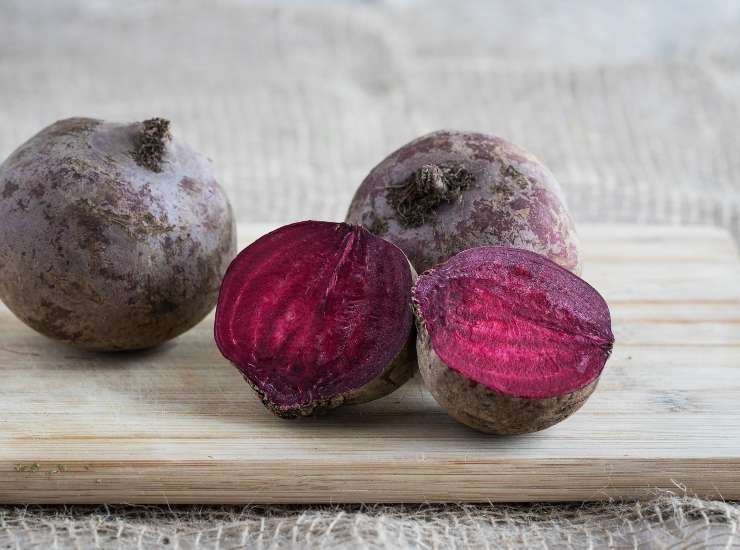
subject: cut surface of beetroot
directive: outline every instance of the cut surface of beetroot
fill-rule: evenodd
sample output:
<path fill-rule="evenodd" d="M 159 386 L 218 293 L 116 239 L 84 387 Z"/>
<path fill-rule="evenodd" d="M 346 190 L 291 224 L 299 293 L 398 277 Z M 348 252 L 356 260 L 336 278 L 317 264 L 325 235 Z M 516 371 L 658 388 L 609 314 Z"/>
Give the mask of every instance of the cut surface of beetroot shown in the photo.
<path fill-rule="evenodd" d="M 264 236 L 242 251 L 229 267 L 221 288 L 216 314 L 215 337 L 220 350 L 243 374 L 273 412 L 290 414 L 315 407 L 366 386 L 380 376 L 408 344 L 413 328 L 413 316 L 410 305 L 413 277 L 409 263 L 399 248 L 359 227 L 341 223 L 307 221 L 284 226 Z"/>
<path fill-rule="evenodd" d="M 432 348 L 445 364 L 468 379 L 508 396 L 525 398 L 542 399 L 564 395 L 588 385 L 599 376 L 610 354 L 613 341 L 609 308 L 598 292 L 580 278 L 538 254 L 520 249 L 490 246 L 467 250 L 419 277 L 414 292 L 417 311 L 428 332 Z"/>

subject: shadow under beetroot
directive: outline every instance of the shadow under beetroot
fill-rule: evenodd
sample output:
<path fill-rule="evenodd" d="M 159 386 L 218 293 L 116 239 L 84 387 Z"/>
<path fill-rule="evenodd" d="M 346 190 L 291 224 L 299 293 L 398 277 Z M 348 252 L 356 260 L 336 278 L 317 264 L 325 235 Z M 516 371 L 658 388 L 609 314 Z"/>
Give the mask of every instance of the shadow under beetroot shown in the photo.
<path fill-rule="evenodd" d="M 93 351 L 73 347 L 63 343 L 57 343 L 62 358 L 73 363 L 64 366 L 73 369 L 77 362 L 88 363 L 95 363 L 96 368 L 124 368 L 134 366 L 144 361 L 151 361 L 172 352 L 177 345 L 177 341 L 169 341 L 154 347 L 136 350 L 102 351 Z"/>

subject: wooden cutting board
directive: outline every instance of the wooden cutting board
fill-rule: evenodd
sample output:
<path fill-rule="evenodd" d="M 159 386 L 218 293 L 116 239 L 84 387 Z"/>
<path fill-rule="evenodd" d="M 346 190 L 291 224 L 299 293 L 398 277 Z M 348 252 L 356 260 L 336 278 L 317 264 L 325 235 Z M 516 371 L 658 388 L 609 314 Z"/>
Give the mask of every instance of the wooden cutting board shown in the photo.
<path fill-rule="evenodd" d="M 740 499 L 740 261 L 730 236 L 718 229 L 617 226 L 581 226 L 586 266 L 584 277 L 605 295 L 612 309 L 616 346 L 597 390 L 581 411 L 557 426 L 538 434 L 505 438 L 481 435 L 458 424 L 444 413 L 416 380 L 384 399 L 358 407 L 345 407 L 326 417 L 293 421 L 279 419 L 268 413 L 212 342 L 212 317 L 173 342 L 153 351 L 112 355 L 89 354 L 49 340 L 28 329 L 4 309 L 0 310 L 0 503 L 189 503 L 500 501 L 573 500 L 647 496 L 658 487 L 729 499 Z M 263 225 L 240 228 L 243 245 L 268 229 Z"/>

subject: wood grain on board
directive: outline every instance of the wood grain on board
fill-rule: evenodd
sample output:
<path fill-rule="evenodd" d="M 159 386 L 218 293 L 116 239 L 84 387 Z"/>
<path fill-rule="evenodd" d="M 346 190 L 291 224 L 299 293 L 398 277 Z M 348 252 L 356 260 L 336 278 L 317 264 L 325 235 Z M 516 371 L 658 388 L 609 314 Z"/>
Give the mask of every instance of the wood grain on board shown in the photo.
<path fill-rule="evenodd" d="M 212 316 L 177 340 L 152 351 L 123 354 L 90 354 L 43 338 L 0 307 L 0 503 L 45 503 L 104 502 L 156 503 L 381 502 L 574 500 L 648 496 L 660 487 L 704 496 L 740 499 L 740 259 L 728 234 L 708 227 L 581 226 L 587 279 L 609 300 L 617 344 L 596 392 L 576 415 L 549 430 L 526 436 L 499 438 L 475 433 L 448 417 L 416 380 L 386 398 L 370 404 L 340 409 L 326 417 L 294 421 L 280 420 L 266 411 L 234 368 L 220 356 L 212 340 Z M 242 246 L 266 230 L 265 226 L 241 226 Z"/>

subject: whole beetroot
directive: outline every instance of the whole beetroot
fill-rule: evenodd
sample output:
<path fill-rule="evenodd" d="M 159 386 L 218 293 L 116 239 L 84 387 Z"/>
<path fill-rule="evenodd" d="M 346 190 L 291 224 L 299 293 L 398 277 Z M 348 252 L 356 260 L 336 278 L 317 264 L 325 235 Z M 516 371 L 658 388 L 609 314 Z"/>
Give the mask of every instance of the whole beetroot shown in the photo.
<path fill-rule="evenodd" d="M 418 277 L 413 296 L 419 336 L 417 342 L 419 369 L 426 386 L 444 409 L 457 420 L 480 431 L 498 434 L 517 434 L 537 431 L 556 424 L 580 408 L 593 391 L 612 349 L 613 341 L 609 308 L 598 292 L 580 278 L 539 254 L 515 248 L 485 246 L 464 251 Z"/>
<path fill-rule="evenodd" d="M 159 118 L 132 124 L 115 124 L 87 118 L 73 118 L 53 123 L 21 146 L 0 166 L 0 299 L 25 323 L 45 335 L 93 350 L 127 350 L 151 347 L 180 334 L 200 321 L 215 306 L 220 280 L 235 252 L 235 230 L 231 207 L 214 176 L 209 160 L 171 137 L 168 121 Z"/>
<path fill-rule="evenodd" d="M 533 155 L 498 137 L 472 132 L 438 131 L 419 138 L 401 147 L 372 169 L 355 194 L 346 218 L 347 223 L 362 224 L 372 232 L 391 241 L 404 251 L 418 272 L 424 271 L 469 248 L 485 245 L 500 245 L 521 248 L 540 253 L 569 270 L 580 274 L 578 242 L 571 217 L 565 207 L 560 187 L 552 174 Z"/>

